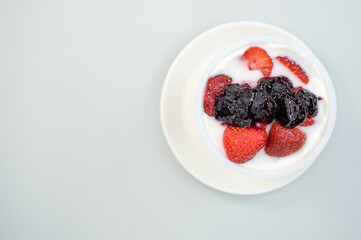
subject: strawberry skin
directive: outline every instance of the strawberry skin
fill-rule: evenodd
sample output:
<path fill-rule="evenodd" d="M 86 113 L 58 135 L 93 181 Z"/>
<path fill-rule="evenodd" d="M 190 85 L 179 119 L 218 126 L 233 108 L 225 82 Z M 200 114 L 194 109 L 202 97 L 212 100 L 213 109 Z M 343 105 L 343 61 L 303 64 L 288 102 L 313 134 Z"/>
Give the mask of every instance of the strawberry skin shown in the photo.
<path fill-rule="evenodd" d="M 275 122 L 271 127 L 266 144 L 265 149 L 266 154 L 277 157 L 284 157 L 292 154 L 296 152 L 301 149 L 304 144 L 306 140 L 306 134 L 297 128 L 289 129 L 282 127 L 279 123 Z"/>
<path fill-rule="evenodd" d="M 307 117 L 306 119 L 300 126 L 304 127 L 307 126 L 312 126 L 314 124 L 314 120 L 311 118 Z"/>
<path fill-rule="evenodd" d="M 297 87 L 292 90 L 296 93 L 300 90 L 303 89 L 301 86 L 299 87 Z"/>
<path fill-rule="evenodd" d="M 225 150 L 228 159 L 236 163 L 244 163 L 250 160 L 265 146 L 267 139 L 267 134 L 265 130 L 261 128 L 257 127 L 236 127 L 228 126 L 224 132 L 223 137 L 223 143 Z"/>
<path fill-rule="evenodd" d="M 290 58 L 284 57 L 279 56 L 275 58 L 279 61 L 286 67 L 294 74 L 305 84 L 307 84 L 309 81 L 309 79 L 305 71 L 294 61 L 289 59 Z"/>
<path fill-rule="evenodd" d="M 271 73 L 273 67 L 273 63 L 272 60 L 265 50 L 259 47 L 251 47 L 243 54 L 243 58 L 248 62 L 248 66 L 249 70 L 253 71 L 254 70 L 261 70 L 263 74 L 265 77 L 269 77 Z"/>
<path fill-rule="evenodd" d="M 214 116 L 215 98 L 215 96 L 219 96 L 221 94 L 225 87 L 229 85 L 232 81 L 232 79 L 228 76 L 222 74 L 209 78 L 207 82 L 204 96 L 203 100 L 203 104 L 204 112 L 210 116 Z"/>

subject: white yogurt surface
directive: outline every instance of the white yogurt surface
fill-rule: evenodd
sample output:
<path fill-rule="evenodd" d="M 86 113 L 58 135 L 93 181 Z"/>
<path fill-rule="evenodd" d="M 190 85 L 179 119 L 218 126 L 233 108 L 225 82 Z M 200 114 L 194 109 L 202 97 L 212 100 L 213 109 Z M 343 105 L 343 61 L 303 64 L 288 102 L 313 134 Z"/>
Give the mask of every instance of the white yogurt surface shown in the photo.
<path fill-rule="evenodd" d="M 250 46 L 258 46 L 264 49 L 273 60 L 273 68 L 270 77 L 278 76 L 282 75 L 288 77 L 294 87 L 302 87 L 312 92 L 318 97 L 322 97 L 324 99 L 318 102 L 318 115 L 314 118 L 315 124 L 311 126 L 305 127 L 298 126 L 307 136 L 304 146 L 297 152 L 288 156 L 280 158 L 270 156 L 265 153 L 264 148 L 251 160 L 241 165 L 246 168 L 257 171 L 273 171 L 283 169 L 295 164 L 309 155 L 317 144 L 321 139 L 326 128 L 328 116 L 328 95 L 325 84 L 318 70 L 312 65 L 307 56 L 297 50 L 284 45 L 278 44 L 269 43 L 265 44 L 258 44 L 250 45 L 240 48 L 223 59 L 213 70 L 210 77 L 220 74 L 224 74 L 230 76 L 234 83 L 248 83 L 252 88 L 255 87 L 259 79 L 263 77 L 262 72 L 258 70 L 250 71 L 246 61 L 239 59 Z M 222 126 L 220 121 L 218 121 L 213 117 L 204 114 L 204 120 L 207 131 L 215 147 L 227 158 L 223 145 L 223 133 L 227 126 Z M 296 61 L 297 64 L 301 66 L 308 76 L 310 81 L 307 85 L 300 80 L 287 68 L 280 63 L 276 58 L 278 56 L 285 56 Z M 268 132 L 271 124 L 268 124 L 266 131 Z"/>

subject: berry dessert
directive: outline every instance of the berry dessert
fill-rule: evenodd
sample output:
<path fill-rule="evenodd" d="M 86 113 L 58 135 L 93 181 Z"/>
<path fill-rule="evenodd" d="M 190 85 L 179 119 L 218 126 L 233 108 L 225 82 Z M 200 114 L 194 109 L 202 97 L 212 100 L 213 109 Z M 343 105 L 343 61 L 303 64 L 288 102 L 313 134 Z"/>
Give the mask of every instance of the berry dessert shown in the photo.
<path fill-rule="evenodd" d="M 204 122 L 209 136 L 216 148 L 230 161 L 252 170 L 263 171 L 277 170 L 288 167 L 306 157 L 321 138 L 326 126 L 328 112 L 327 107 L 328 96 L 324 82 L 321 75 L 302 52 L 297 49 L 278 43 L 258 43 L 244 46 L 239 48 L 224 58 L 213 68 L 204 88 L 203 102 Z"/>

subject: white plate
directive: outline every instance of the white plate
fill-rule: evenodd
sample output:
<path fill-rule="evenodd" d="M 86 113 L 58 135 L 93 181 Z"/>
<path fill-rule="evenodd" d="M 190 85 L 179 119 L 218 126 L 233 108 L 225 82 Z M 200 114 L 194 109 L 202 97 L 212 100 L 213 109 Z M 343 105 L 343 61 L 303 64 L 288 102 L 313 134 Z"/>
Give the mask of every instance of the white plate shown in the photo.
<path fill-rule="evenodd" d="M 263 179 L 250 177 L 234 171 L 228 168 L 217 159 L 204 143 L 197 126 L 195 108 L 195 101 L 198 84 L 204 71 L 212 59 L 223 49 L 234 43 L 243 39 L 258 36 L 269 36 L 280 37 L 294 41 L 306 47 L 301 41 L 291 34 L 277 27 L 263 23 L 251 22 L 234 22 L 217 27 L 203 33 L 188 44 L 175 59 L 167 75 L 164 83 L 161 97 L 160 114 L 163 131 L 167 141 L 173 153 L 184 168 L 197 179 L 207 185 L 218 190 L 229 193 L 247 195 L 265 193 L 279 188 L 289 183 L 301 175 L 310 165 L 307 166 L 295 173 L 283 177 L 271 179 Z"/>

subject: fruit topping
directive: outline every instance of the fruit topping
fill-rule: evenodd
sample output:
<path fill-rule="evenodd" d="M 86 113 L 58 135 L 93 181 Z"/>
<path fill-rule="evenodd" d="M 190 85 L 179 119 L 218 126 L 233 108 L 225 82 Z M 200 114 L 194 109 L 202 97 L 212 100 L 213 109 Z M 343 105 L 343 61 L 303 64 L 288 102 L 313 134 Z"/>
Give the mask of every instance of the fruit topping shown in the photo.
<path fill-rule="evenodd" d="M 306 105 L 308 108 L 308 116 L 311 117 L 311 118 L 316 116 L 318 112 L 317 103 L 318 98 L 312 93 L 309 91 L 305 89 L 301 89 L 296 93 L 296 97 L 300 98 L 305 99 L 306 103 Z"/>
<path fill-rule="evenodd" d="M 222 74 L 209 78 L 207 82 L 204 96 L 203 101 L 204 112 L 210 116 L 214 116 L 214 114 L 215 96 L 219 96 L 222 92 L 226 86 L 227 86 L 232 82 L 231 78 L 225 75 Z"/>
<path fill-rule="evenodd" d="M 270 123 L 274 120 L 278 121 L 284 128 L 292 128 L 303 123 L 307 117 L 313 117 L 317 115 L 317 97 L 306 89 L 300 89 L 295 94 L 292 84 L 287 77 L 265 77 L 260 79 L 256 88 L 252 89 L 248 84 L 231 84 L 225 87 L 222 93 L 215 97 L 215 102 L 214 115 L 216 119 L 232 126 L 239 127 L 245 127 L 254 126 L 258 123 Z"/>
<path fill-rule="evenodd" d="M 279 56 L 275 58 L 279 61 L 286 67 L 294 74 L 305 84 L 309 83 L 309 79 L 307 75 L 303 69 L 293 60 L 289 59 L 290 58 L 284 57 Z"/>
<path fill-rule="evenodd" d="M 224 132 L 223 137 L 223 143 L 225 150 L 228 159 L 236 163 L 244 163 L 250 160 L 265 146 L 267 139 L 267 134 L 264 129 L 257 127 L 249 127 L 245 128 L 241 127 L 236 127 L 228 126 Z"/>
<path fill-rule="evenodd" d="M 272 122 L 275 116 L 274 114 L 274 110 L 276 106 L 276 104 L 274 100 L 269 94 L 264 92 L 261 89 L 257 88 L 253 90 L 253 92 L 252 97 L 250 101 L 250 106 L 249 111 L 251 114 L 255 122 L 265 123 L 269 123 Z"/>
<path fill-rule="evenodd" d="M 279 123 L 275 122 L 271 127 L 269 133 L 267 141 L 265 147 L 265 151 L 267 155 L 278 157 L 284 157 L 292 154 L 296 152 L 301 149 L 304 144 L 306 140 L 306 134 L 297 128 L 289 129 L 282 127 Z"/>
<path fill-rule="evenodd" d="M 304 127 L 309 126 L 311 126 L 315 123 L 313 119 L 308 117 L 307 119 L 306 117 L 306 119 L 300 126 Z"/>
<path fill-rule="evenodd" d="M 299 87 L 297 87 L 292 90 L 296 93 L 300 90 L 303 89 L 301 86 Z"/>
<path fill-rule="evenodd" d="M 269 77 L 271 73 L 273 67 L 273 63 L 272 60 L 265 50 L 259 47 L 251 47 L 243 54 L 243 58 L 248 62 L 248 66 L 249 70 L 261 70 L 264 76 Z"/>
<path fill-rule="evenodd" d="M 215 112 L 215 118 L 229 125 L 239 126 L 244 127 L 251 126 L 255 124 L 255 122 L 249 109 L 251 103 L 250 100 L 252 97 L 252 90 L 247 83 L 242 85 L 236 84 L 231 84 L 226 87 L 220 96 L 216 97 Z"/>
<path fill-rule="evenodd" d="M 295 97 L 294 98 L 287 96 L 287 97 L 283 99 L 278 102 L 278 107 L 276 115 L 276 119 L 283 127 L 288 128 L 292 128 L 303 123 L 308 115 L 308 108 L 304 99 Z"/>

